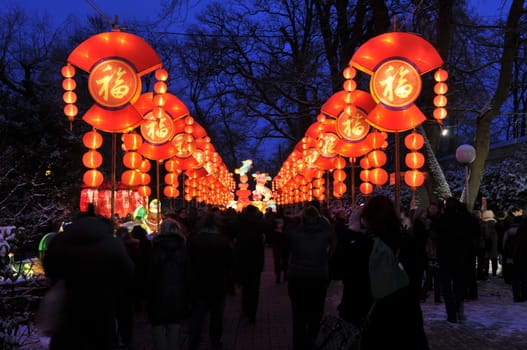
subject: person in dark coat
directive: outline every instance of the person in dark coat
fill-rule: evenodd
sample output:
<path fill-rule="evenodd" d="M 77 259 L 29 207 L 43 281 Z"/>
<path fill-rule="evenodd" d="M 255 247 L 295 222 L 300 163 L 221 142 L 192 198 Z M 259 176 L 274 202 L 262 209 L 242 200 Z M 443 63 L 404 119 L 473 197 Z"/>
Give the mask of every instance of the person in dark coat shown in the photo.
<path fill-rule="evenodd" d="M 134 306 L 136 314 L 139 318 L 145 310 L 145 299 L 146 277 L 146 268 L 150 253 L 151 247 L 151 242 L 147 236 L 147 232 L 141 225 L 135 225 L 130 232 L 132 238 L 138 241 L 138 243 L 135 248 L 131 253 L 131 256 L 135 266 L 135 271 L 133 287 L 134 301 Z"/>
<path fill-rule="evenodd" d="M 383 349 L 388 348 L 425 350 L 429 349 L 424 328 L 419 296 L 411 284 L 401 288 L 388 295 L 378 299 L 374 299 L 371 288 L 370 273 L 372 269 L 370 257 L 374 244 L 373 238 L 377 237 L 393 251 L 394 255 L 399 256 L 405 270 L 412 270 L 412 260 L 405 258 L 409 253 L 402 246 L 402 232 L 400 219 L 395 210 L 394 204 L 387 196 L 377 195 L 369 198 L 362 209 L 361 219 L 365 229 L 365 237 L 358 239 L 353 252 L 355 265 L 350 265 L 350 275 L 355 277 L 356 296 L 355 305 L 351 304 L 348 315 L 357 326 L 363 326 L 366 318 L 366 329 L 362 337 L 361 349 Z"/>
<path fill-rule="evenodd" d="M 234 262 L 234 256 L 232 247 L 228 239 L 221 232 L 221 228 L 218 222 L 218 214 L 208 213 L 198 223 L 196 234 L 189 236 L 188 245 L 192 268 L 192 312 L 190 322 L 190 349 L 194 350 L 199 347 L 202 330 L 206 316 L 209 314 L 210 321 L 209 330 L 209 336 L 213 349 L 219 349 L 222 345 L 221 341 L 223 330 L 223 320 L 226 295 L 234 290 L 232 271 Z"/>
<path fill-rule="evenodd" d="M 178 350 L 180 345 L 179 340 L 181 322 L 190 316 L 191 295 L 190 282 L 191 272 L 190 259 L 187 251 L 185 235 L 180 231 L 177 221 L 166 219 L 161 224 L 159 235 L 154 238 L 150 257 L 147 264 L 146 291 L 146 303 L 148 316 L 152 326 L 155 349 L 160 350 Z"/>
<path fill-rule="evenodd" d="M 466 209 L 465 205 L 454 198 L 448 198 L 445 203 L 445 207 L 444 212 L 438 221 L 437 234 L 437 251 L 440 270 L 441 283 L 445 304 L 448 322 L 454 323 L 465 320 L 464 310 L 464 306 L 466 275 L 466 265 L 468 261 L 472 260 L 469 254 L 473 246 L 473 232 L 477 232 L 477 225 L 472 214 Z"/>
<path fill-rule="evenodd" d="M 264 265 L 264 246 L 265 240 L 264 233 L 265 227 L 262 213 L 254 205 L 247 205 L 239 216 L 237 224 L 237 232 L 235 244 L 235 250 L 236 278 L 241 288 L 242 308 L 242 312 L 250 324 L 256 322 L 256 316 L 259 300 L 259 294 L 261 275 Z"/>
<path fill-rule="evenodd" d="M 289 252 L 287 240 L 285 236 L 286 217 L 285 217 L 283 208 L 279 207 L 272 223 L 271 235 L 272 235 L 271 241 L 273 253 L 273 260 L 275 276 L 275 283 L 281 283 L 281 279 L 287 280 L 287 273 L 289 261 Z"/>
<path fill-rule="evenodd" d="M 525 219 L 523 219 L 517 229 L 513 255 L 512 277 L 511 279 L 514 302 L 523 302 L 527 301 L 527 223 Z"/>
<path fill-rule="evenodd" d="M 84 216 L 73 221 L 64 231 L 53 238 L 43 261 L 45 273 L 53 284 L 63 280 L 67 289 L 66 306 L 63 323 L 63 328 L 51 337 L 50 350 L 75 350 L 112 349 L 115 344 L 115 315 L 117 300 L 122 297 L 124 291 L 129 288 L 133 275 L 133 263 L 127 253 L 123 244 L 113 236 L 113 226 L 109 220 L 93 216 Z"/>
<path fill-rule="evenodd" d="M 291 302 L 293 322 L 293 350 L 304 350 L 311 349 L 318 333 L 323 315 L 326 294 L 329 283 L 329 256 L 334 251 L 335 241 L 333 229 L 314 206 L 309 206 L 302 212 L 302 222 L 288 234 L 288 239 L 291 255 L 290 265 L 288 271 L 288 294 Z"/>

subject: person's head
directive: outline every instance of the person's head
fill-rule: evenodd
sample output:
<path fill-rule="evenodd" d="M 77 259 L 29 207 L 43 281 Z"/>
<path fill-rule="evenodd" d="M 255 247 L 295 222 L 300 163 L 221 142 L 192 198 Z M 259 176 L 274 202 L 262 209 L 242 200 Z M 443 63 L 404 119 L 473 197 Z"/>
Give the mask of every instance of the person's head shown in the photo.
<path fill-rule="evenodd" d="M 523 209 L 519 207 L 515 206 L 513 207 L 512 207 L 510 211 L 513 216 L 523 216 L 524 212 L 523 214 Z"/>
<path fill-rule="evenodd" d="M 366 202 L 362 209 L 361 217 L 365 226 L 370 233 L 383 237 L 391 231 L 400 227 L 400 220 L 397 214 L 391 199 L 383 195 L 377 195 L 369 198 Z"/>
<path fill-rule="evenodd" d="M 116 237 L 124 241 L 125 241 L 131 238 L 129 234 L 128 228 L 121 226 L 116 229 L 115 234 Z"/>
<path fill-rule="evenodd" d="M 310 205 L 305 208 L 302 213 L 302 220 L 304 224 L 309 225 L 317 224 L 320 220 L 320 214 L 319 210 L 315 207 Z"/>
<path fill-rule="evenodd" d="M 496 221 L 494 213 L 492 210 L 484 210 L 481 215 L 481 219 L 484 221 L 494 222 Z"/>
<path fill-rule="evenodd" d="M 165 219 L 161 224 L 160 228 L 159 235 L 181 235 L 181 233 L 179 225 L 177 221 L 170 219 Z"/>
<path fill-rule="evenodd" d="M 219 216 L 212 212 L 211 212 L 204 214 L 200 219 L 197 225 L 198 230 L 196 231 L 201 232 L 218 232 L 219 228 Z"/>
<path fill-rule="evenodd" d="M 137 239 L 146 238 L 147 234 L 148 234 L 146 230 L 141 226 L 139 225 L 137 225 L 133 227 L 131 231 L 131 235 L 132 237 Z"/>

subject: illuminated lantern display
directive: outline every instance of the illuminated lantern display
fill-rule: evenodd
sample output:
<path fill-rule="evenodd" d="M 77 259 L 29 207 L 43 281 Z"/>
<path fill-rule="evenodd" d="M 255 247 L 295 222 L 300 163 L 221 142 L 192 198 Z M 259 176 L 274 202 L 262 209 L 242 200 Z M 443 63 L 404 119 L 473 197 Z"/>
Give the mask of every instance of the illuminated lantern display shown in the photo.
<path fill-rule="evenodd" d="M 95 103 L 83 116 L 83 120 L 94 127 L 109 132 L 121 132 L 135 128 L 142 121 L 142 116 L 132 105 L 141 93 L 141 82 L 140 77 L 162 67 L 162 63 L 158 55 L 146 41 L 135 35 L 119 31 L 113 31 L 94 35 L 77 46 L 70 54 L 67 59 L 67 64 L 62 70 L 63 76 L 72 76 L 64 79 L 74 80 L 70 66 L 76 67 L 88 73 L 88 90 Z M 63 84 L 66 91 L 74 92 L 75 87 L 69 81 Z M 73 120 L 74 116 L 67 115 L 69 120 Z"/>
<path fill-rule="evenodd" d="M 441 67 L 443 61 L 435 48 L 420 36 L 411 33 L 397 32 L 390 32 L 374 37 L 359 47 L 349 62 L 349 66 L 360 70 L 370 75 L 370 91 L 373 98 L 379 103 L 367 114 L 367 120 L 378 129 L 391 132 L 401 132 L 414 128 L 422 123 L 426 118 L 421 111 L 414 103 L 419 96 L 422 86 L 421 75 Z M 441 78 L 447 80 L 442 69 L 440 71 Z M 441 99 L 440 103 L 446 105 L 446 99 Z"/>
<path fill-rule="evenodd" d="M 362 194 L 367 196 L 373 192 L 373 187 L 371 183 L 367 182 L 364 182 L 360 184 L 359 189 Z"/>
<path fill-rule="evenodd" d="M 436 97 L 434 99 L 435 111 L 434 109 L 433 115 L 436 120 L 441 123 L 447 117 L 447 113 L 446 109 L 447 99 L 445 95 L 448 91 L 448 87 L 445 82 L 448 77 L 448 73 L 443 69 L 439 69 L 435 72 L 434 77 L 436 83 L 434 87 L 434 92 L 436 93 Z"/>

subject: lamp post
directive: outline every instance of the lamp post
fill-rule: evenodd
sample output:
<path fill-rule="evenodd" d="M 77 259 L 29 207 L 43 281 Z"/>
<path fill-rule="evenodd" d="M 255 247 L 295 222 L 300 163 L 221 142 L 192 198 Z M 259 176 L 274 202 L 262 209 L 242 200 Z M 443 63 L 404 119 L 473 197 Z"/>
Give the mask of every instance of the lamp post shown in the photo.
<path fill-rule="evenodd" d="M 456 150 L 456 160 L 464 166 L 465 174 L 465 192 L 464 201 L 468 208 L 469 202 L 469 188 L 468 184 L 469 174 L 469 165 L 475 160 L 476 156 L 476 150 L 472 145 L 464 144 L 459 146 Z"/>

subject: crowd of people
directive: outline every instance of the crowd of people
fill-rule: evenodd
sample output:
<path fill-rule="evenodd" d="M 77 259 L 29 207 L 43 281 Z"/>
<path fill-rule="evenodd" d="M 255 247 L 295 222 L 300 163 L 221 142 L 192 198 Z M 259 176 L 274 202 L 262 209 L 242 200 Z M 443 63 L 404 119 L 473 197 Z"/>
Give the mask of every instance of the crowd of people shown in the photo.
<path fill-rule="evenodd" d="M 420 303 L 433 294 L 435 303 L 444 303 L 447 322 L 464 322 L 464 301 L 478 299 L 478 280 L 501 277 L 511 285 L 515 302 L 527 301 L 527 224 L 519 207 L 495 216 L 493 211 L 469 212 L 464 204 L 453 198 L 399 214 L 389 197 L 379 195 L 370 197 L 363 206 L 331 211 L 316 201 L 305 203 L 301 209 L 281 208 L 263 213 L 250 204 L 239 213 L 232 209 L 222 210 L 212 206 L 192 217 L 185 208 L 164 215 L 158 232 L 150 236 L 142 226 L 120 227 L 110 220 L 91 213 L 82 213 L 60 234 L 53 237 L 42 263 L 51 285 L 63 280 L 68 291 L 61 329 L 52 335 L 49 349 L 102 349 L 127 348 L 132 342 L 134 319 L 141 318 L 150 322 L 155 350 L 180 349 L 182 325 L 188 328 L 188 349 L 198 349 L 203 338 L 207 335 L 214 350 L 222 348 L 223 320 L 227 296 L 240 293 L 242 316 L 247 324 L 255 324 L 258 310 L 261 274 L 264 268 L 264 252 L 266 245 L 272 248 L 275 283 L 286 283 L 292 312 L 293 350 L 312 350 L 323 318 L 327 288 L 332 280 L 342 281 L 343 289 L 338 311 L 340 318 L 363 330 L 360 349 L 379 349 L 388 343 L 395 348 L 428 349 Z M 389 249 L 407 277 L 406 283 L 380 287 L 392 289 L 379 297 L 372 257 L 381 243 Z"/>

